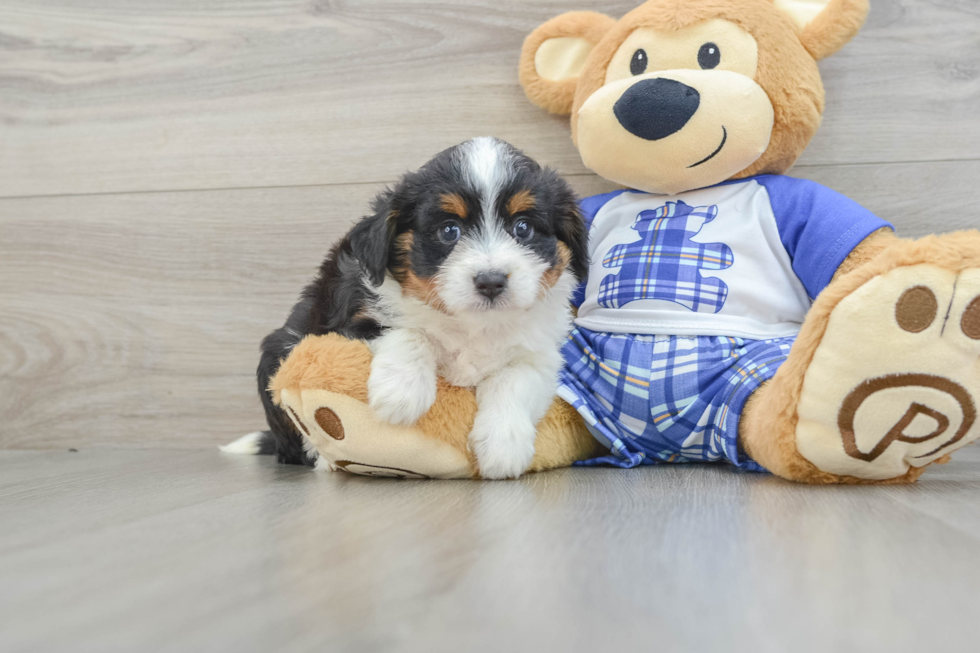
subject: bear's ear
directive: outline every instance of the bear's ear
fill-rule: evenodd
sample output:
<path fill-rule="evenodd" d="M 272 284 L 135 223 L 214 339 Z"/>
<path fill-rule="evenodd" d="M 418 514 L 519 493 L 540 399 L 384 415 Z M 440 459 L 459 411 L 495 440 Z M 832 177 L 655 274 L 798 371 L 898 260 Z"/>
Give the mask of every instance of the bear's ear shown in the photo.
<path fill-rule="evenodd" d="M 607 16 L 594 12 L 570 12 L 561 15 L 541 25 L 526 38 L 523 46 L 520 63 L 520 81 L 528 98 L 536 105 L 552 113 L 565 115 L 571 113 L 578 78 L 591 52 L 617 21 Z"/>
<path fill-rule="evenodd" d="M 809 53 L 817 60 L 830 56 L 839 50 L 856 35 L 863 25 L 869 11 L 869 0 L 774 0 L 775 6 L 788 14 L 800 29 L 800 40 Z"/>

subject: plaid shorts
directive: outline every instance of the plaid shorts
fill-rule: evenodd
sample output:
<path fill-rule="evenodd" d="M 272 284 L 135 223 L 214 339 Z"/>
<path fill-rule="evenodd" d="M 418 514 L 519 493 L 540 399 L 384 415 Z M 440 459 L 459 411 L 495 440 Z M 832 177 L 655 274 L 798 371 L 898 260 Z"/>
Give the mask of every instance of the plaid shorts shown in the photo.
<path fill-rule="evenodd" d="M 766 471 L 737 448 L 738 424 L 743 407 L 751 394 L 774 375 L 788 355 L 796 337 L 759 341 L 728 337 L 703 337 L 648 336 L 596 333 L 580 327 L 573 330 L 563 348 L 565 364 L 560 376 L 558 394 L 579 411 L 595 437 L 610 450 L 610 455 L 578 463 L 584 465 L 610 464 L 621 467 L 668 462 L 710 462 L 722 460 L 752 471 Z"/>

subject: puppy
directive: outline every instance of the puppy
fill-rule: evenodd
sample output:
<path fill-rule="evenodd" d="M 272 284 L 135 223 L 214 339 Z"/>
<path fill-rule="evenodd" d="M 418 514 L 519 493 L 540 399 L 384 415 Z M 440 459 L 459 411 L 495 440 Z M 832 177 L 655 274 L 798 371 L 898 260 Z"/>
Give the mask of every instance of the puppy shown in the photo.
<path fill-rule="evenodd" d="M 318 455 L 280 408 L 274 405 L 267 388 L 280 363 L 304 336 L 332 333 L 369 341 L 374 355 L 368 386 L 369 405 L 379 417 L 395 424 L 411 425 L 427 412 L 435 400 L 437 374 L 455 386 L 475 387 L 478 409 L 470 439 L 483 478 L 514 478 L 526 470 L 533 456 L 536 427 L 553 400 L 561 362 L 560 347 L 571 325 L 570 296 L 587 270 L 587 235 L 573 192 L 554 170 L 543 168 L 511 145 L 492 138 L 478 138 L 448 149 L 374 199 L 373 214 L 364 218 L 333 248 L 283 326 L 263 339 L 257 379 L 270 430 L 249 435 L 229 445 L 228 450 L 276 454 L 280 462 L 313 465 Z"/>

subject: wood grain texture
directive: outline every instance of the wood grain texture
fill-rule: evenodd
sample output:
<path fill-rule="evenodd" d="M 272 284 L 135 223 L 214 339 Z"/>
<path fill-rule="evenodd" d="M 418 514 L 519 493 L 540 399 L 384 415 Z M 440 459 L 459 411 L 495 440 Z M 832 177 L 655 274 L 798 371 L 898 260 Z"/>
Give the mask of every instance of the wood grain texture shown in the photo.
<path fill-rule="evenodd" d="M 586 172 L 570 143 L 566 119 L 547 116 L 527 103 L 515 79 L 520 42 L 535 25 L 567 9 L 598 9 L 619 17 L 640 0 L 364 1 L 295 0 L 0 0 L 0 650 L 7 651 L 561 651 L 695 650 L 748 651 L 974 651 L 980 634 L 974 608 L 980 587 L 980 447 L 967 447 L 912 488 L 810 488 L 720 467 L 563 470 L 505 483 L 391 481 L 312 472 L 274 464 L 269 458 L 222 456 L 212 448 L 264 423 L 252 378 L 260 338 L 277 326 L 328 248 L 364 210 L 380 187 L 447 146 L 484 133 L 503 137 L 566 174 L 582 196 L 613 188 Z M 980 11 L 975 0 L 874 0 L 868 27 L 843 53 L 821 64 L 829 96 L 825 125 L 794 172 L 851 196 L 911 235 L 980 226 Z"/>
<path fill-rule="evenodd" d="M 260 338 L 281 324 L 303 286 L 308 283 L 328 249 L 366 209 L 381 184 L 326 187 L 116 195 L 0 200 L 0 425 L 0 448 L 93 446 L 208 447 L 265 425 L 255 392 L 254 374 Z M 584 193 L 609 188 L 607 183 L 594 177 L 580 179 L 576 185 Z"/>
<path fill-rule="evenodd" d="M 974 616 L 980 584 L 980 447 L 960 450 L 951 465 L 935 468 L 913 487 L 815 488 L 792 485 L 767 475 L 738 473 L 724 467 L 670 466 L 634 470 L 576 469 L 535 475 L 515 482 L 390 481 L 276 466 L 270 458 L 225 456 L 213 452 L 0 452 L 0 647 L 5 651 L 380 651 L 615 651 L 834 652 L 975 651 L 980 626 Z"/>
<path fill-rule="evenodd" d="M 546 19 L 569 9 L 598 9 L 619 17 L 638 2 L 598 2 L 594 0 L 465 2 L 329 2 L 318 0 L 215 1 L 98 0 L 81 4 L 67 0 L 4 0 L 0 5 L 0 196 L 377 182 L 392 180 L 439 150 L 473 136 L 491 134 L 513 142 L 538 159 L 573 175 L 585 172 L 568 136 L 567 120 L 548 116 L 527 102 L 516 80 L 517 59 L 523 37 Z M 810 165 L 980 159 L 980 37 L 980 12 L 973 0 L 876 0 L 866 30 L 840 54 L 822 63 L 829 99 L 825 125 L 800 163 Z"/>
<path fill-rule="evenodd" d="M 283 322 L 287 311 L 329 247 L 366 208 L 380 184 L 321 187 L 156 193 L 0 200 L 0 442 L 0 448 L 137 447 L 212 447 L 265 424 L 252 378 L 260 339 Z M 801 168 L 797 170 L 864 203 L 911 236 L 976 226 L 976 213 L 964 209 L 976 200 L 975 180 L 980 177 L 980 162 Z M 572 177 L 576 190 L 585 196 L 611 189 L 611 184 L 593 176 Z"/>

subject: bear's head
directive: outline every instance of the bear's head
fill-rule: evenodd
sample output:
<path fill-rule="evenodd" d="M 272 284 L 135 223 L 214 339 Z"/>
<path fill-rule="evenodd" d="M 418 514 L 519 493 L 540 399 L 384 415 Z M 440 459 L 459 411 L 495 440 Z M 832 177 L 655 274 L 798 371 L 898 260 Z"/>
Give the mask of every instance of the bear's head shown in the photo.
<path fill-rule="evenodd" d="M 788 171 L 819 128 L 824 105 L 824 91 L 816 62 L 836 52 L 858 32 L 868 13 L 868 0 L 650 0 L 618 20 L 594 12 L 570 12 L 540 25 L 525 41 L 520 64 L 520 80 L 530 101 L 555 114 L 571 114 L 572 137 L 586 166 L 603 177 L 628 187 L 653 193 L 672 194 L 716 184 L 728 179 Z"/>

